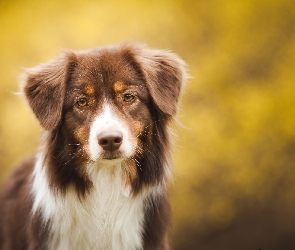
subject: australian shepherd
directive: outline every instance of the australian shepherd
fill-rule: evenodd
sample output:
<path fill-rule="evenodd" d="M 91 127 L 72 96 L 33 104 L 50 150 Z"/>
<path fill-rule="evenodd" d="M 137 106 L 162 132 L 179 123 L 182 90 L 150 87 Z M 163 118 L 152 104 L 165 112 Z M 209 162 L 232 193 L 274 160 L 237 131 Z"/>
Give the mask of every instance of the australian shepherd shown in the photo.
<path fill-rule="evenodd" d="M 179 97 L 185 80 L 185 63 L 176 55 L 168 51 L 151 49 L 141 44 L 126 43 L 118 45 L 83 51 L 65 51 L 57 58 L 49 62 L 27 70 L 23 75 L 21 87 L 30 107 L 44 130 L 38 153 L 33 157 L 20 164 L 2 186 L 0 196 L 0 250 L 34 249 L 67 250 L 78 249 L 112 249 L 116 250 L 149 249 L 169 249 L 168 237 L 170 213 L 165 184 L 171 168 L 169 123 L 177 113 Z"/>

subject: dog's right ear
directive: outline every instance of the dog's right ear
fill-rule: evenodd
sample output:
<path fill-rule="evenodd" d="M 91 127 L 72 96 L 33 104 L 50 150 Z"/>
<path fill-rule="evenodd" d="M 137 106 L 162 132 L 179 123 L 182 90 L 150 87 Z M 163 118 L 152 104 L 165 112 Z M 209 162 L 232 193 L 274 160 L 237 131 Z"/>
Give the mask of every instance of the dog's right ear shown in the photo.
<path fill-rule="evenodd" d="M 22 79 L 22 89 L 32 110 L 43 128 L 47 130 L 52 130 L 57 127 L 61 119 L 63 103 L 66 89 L 66 83 L 69 77 L 70 68 L 75 66 L 73 53 L 65 52 L 59 57 L 45 64 L 40 65 L 34 68 L 26 69 Z"/>

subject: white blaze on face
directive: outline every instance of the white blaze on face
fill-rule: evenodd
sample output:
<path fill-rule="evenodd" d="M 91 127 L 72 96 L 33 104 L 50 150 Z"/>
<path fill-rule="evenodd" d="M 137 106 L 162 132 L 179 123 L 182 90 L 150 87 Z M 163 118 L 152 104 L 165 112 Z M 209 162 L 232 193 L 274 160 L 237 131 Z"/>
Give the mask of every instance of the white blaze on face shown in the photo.
<path fill-rule="evenodd" d="M 123 138 L 122 144 L 119 150 L 120 150 L 123 156 L 127 158 L 132 156 L 134 152 L 136 142 L 135 138 L 133 139 L 126 121 L 125 122 L 117 116 L 113 111 L 111 105 L 107 103 L 104 103 L 103 108 L 101 113 L 97 115 L 90 128 L 89 143 L 89 148 L 91 160 L 95 161 L 99 160 L 100 157 L 104 150 L 98 143 L 98 135 L 103 132 L 113 131 L 117 131 L 123 134 Z"/>

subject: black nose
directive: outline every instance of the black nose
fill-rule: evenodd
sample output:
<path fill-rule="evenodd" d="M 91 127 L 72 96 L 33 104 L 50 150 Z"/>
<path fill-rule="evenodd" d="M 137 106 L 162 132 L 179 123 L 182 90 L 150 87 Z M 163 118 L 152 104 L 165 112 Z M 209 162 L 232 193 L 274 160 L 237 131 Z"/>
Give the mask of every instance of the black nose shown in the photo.
<path fill-rule="evenodd" d="M 114 151 L 118 149 L 121 145 L 123 140 L 123 136 L 121 132 L 117 131 L 107 131 L 100 133 L 97 138 L 98 139 L 98 143 L 104 150 L 109 151 Z"/>

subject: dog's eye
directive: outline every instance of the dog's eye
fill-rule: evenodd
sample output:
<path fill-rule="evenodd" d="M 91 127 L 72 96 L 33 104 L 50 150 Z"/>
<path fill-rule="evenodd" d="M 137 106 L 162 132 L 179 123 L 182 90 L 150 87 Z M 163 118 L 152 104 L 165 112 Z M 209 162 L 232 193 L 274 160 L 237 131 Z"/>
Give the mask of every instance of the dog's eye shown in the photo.
<path fill-rule="evenodd" d="M 131 94 L 124 94 L 123 100 L 126 102 L 130 102 L 134 100 L 135 96 Z"/>
<path fill-rule="evenodd" d="M 86 98 L 82 98 L 78 100 L 77 103 L 78 106 L 83 107 L 87 106 L 88 103 Z"/>

